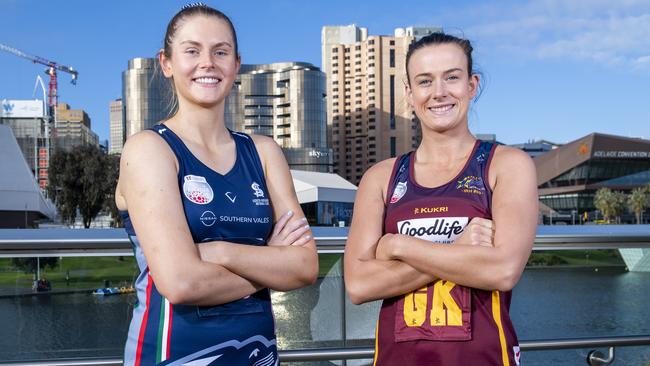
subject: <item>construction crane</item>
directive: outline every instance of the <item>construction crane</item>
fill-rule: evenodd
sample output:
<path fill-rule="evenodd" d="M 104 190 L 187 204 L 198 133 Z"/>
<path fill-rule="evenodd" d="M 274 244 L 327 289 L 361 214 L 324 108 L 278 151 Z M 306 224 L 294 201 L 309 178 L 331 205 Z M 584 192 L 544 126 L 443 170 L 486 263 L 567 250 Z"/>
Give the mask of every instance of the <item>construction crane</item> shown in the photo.
<path fill-rule="evenodd" d="M 48 90 L 48 106 L 54 111 L 58 103 L 57 84 L 57 70 L 71 74 L 71 83 L 75 86 L 78 76 L 78 72 L 71 67 L 62 65 L 44 58 L 30 55 L 15 48 L 0 43 L 0 49 L 31 61 L 37 64 L 45 65 L 47 68 L 45 72 L 50 76 L 50 80 Z"/>
<path fill-rule="evenodd" d="M 37 171 L 37 176 L 40 187 L 45 190 L 48 184 L 49 178 L 48 172 L 50 156 L 50 122 L 54 121 L 54 136 L 56 136 L 56 125 L 57 121 L 56 114 L 56 109 L 58 104 L 57 81 L 57 70 L 71 74 L 71 83 L 75 86 L 78 76 L 78 72 L 71 67 L 62 65 L 44 58 L 30 55 L 15 48 L 0 43 L 0 50 L 2 50 L 31 61 L 36 64 L 40 64 L 48 67 L 45 71 L 50 77 L 48 92 L 48 99 L 47 104 L 49 108 L 46 109 L 45 138 L 45 146 L 38 147 L 38 165 L 35 161 L 35 168 Z"/>

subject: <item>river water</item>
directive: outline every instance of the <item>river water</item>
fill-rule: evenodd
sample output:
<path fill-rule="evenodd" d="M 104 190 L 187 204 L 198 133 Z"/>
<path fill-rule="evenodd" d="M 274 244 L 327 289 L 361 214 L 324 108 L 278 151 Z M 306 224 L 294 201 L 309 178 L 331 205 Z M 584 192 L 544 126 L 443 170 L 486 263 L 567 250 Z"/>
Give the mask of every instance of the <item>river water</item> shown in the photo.
<path fill-rule="evenodd" d="M 547 268 L 526 270 L 514 291 L 511 313 L 520 340 L 650 334 L 650 273 L 629 273 L 619 268 L 601 269 L 597 272 L 592 268 L 576 269 Z M 0 298 L 0 360 L 26 360 L 81 357 L 120 357 L 135 296 L 129 295 L 98 297 L 85 293 Z M 273 295 L 280 349 L 311 348 L 317 346 L 343 346 L 341 340 L 343 335 L 341 302 L 342 290 L 338 266 L 335 266 L 328 276 L 310 287 L 289 293 L 277 293 Z M 371 345 L 379 304 L 374 303 L 358 306 L 346 302 L 345 316 L 347 345 Z M 523 352 L 522 365 L 584 365 L 588 349 L 572 350 Z M 650 346 L 617 348 L 615 365 L 650 365 Z M 368 361 L 351 361 L 347 365 L 364 365 Z"/>

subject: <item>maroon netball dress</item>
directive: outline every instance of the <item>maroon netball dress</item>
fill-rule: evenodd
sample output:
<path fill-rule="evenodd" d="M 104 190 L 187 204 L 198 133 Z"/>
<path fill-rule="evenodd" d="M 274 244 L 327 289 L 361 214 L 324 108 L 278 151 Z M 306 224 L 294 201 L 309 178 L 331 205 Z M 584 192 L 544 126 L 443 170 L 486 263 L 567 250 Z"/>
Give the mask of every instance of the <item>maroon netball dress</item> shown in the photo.
<path fill-rule="evenodd" d="M 511 292 L 480 290 L 459 285 L 440 278 L 424 287 L 403 295 L 384 300 L 377 325 L 375 365 L 387 366 L 394 365 L 519 365 L 520 352 L 515 331 L 509 316 Z M 384 232 L 408 235 L 440 244 L 453 245 L 454 240 L 459 237 L 470 220 L 475 217 L 491 219 L 491 191 L 487 182 L 488 170 L 495 145 L 477 140 L 468 160 L 458 176 L 446 184 L 433 188 L 420 187 L 414 180 L 414 152 L 403 155 L 396 160 L 387 190 Z M 473 263 L 458 263 L 457 266 L 471 266 Z"/>

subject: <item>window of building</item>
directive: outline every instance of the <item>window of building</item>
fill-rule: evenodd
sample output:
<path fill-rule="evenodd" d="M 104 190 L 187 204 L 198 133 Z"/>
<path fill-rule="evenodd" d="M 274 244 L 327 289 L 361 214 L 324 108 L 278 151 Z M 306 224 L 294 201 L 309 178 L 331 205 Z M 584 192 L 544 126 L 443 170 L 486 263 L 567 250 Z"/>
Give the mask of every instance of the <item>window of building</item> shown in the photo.
<path fill-rule="evenodd" d="M 376 65 L 373 63 L 371 63 L 367 66 L 369 67 L 373 67 Z"/>
<path fill-rule="evenodd" d="M 367 58 L 370 60 L 374 60 L 375 58 L 375 56 L 373 55 L 371 55 Z"/>
<path fill-rule="evenodd" d="M 394 40 L 390 40 L 389 43 L 389 45 L 394 46 L 395 45 L 395 41 Z"/>
<path fill-rule="evenodd" d="M 356 60 L 355 65 L 361 65 L 361 61 L 357 61 Z"/>
<path fill-rule="evenodd" d="M 355 149 L 355 151 L 362 151 L 362 146 L 356 146 Z"/>
<path fill-rule="evenodd" d="M 373 48 L 369 48 L 369 50 L 367 50 L 371 53 L 374 53 L 375 51 L 375 49 Z"/>
<path fill-rule="evenodd" d="M 390 67 L 393 68 L 395 67 L 395 51 L 394 49 L 390 49 L 389 64 Z"/>
<path fill-rule="evenodd" d="M 373 136 L 370 136 L 369 139 L 369 141 L 374 141 L 377 139 Z"/>
<path fill-rule="evenodd" d="M 377 155 L 376 154 L 376 152 L 374 151 L 370 151 L 369 150 L 368 155 L 373 156 Z"/>
<path fill-rule="evenodd" d="M 361 97 L 362 95 L 362 93 L 355 93 L 356 98 L 357 97 Z"/>
<path fill-rule="evenodd" d="M 361 68 L 356 68 L 355 71 L 356 73 L 360 73 L 361 72 Z"/>
<path fill-rule="evenodd" d="M 338 74 L 338 70 L 337 69 L 333 69 L 332 72 L 334 74 Z"/>
<path fill-rule="evenodd" d="M 373 96 L 369 96 L 368 100 L 370 101 L 374 101 L 375 99 L 375 97 Z"/>
<path fill-rule="evenodd" d="M 339 81 L 337 80 L 335 80 L 331 83 L 334 85 L 338 85 L 339 83 Z"/>
<path fill-rule="evenodd" d="M 369 125 L 368 128 L 370 130 L 375 130 L 376 129 L 375 125 Z"/>
<path fill-rule="evenodd" d="M 334 63 L 333 62 L 332 67 L 338 67 L 338 63 Z"/>
<path fill-rule="evenodd" d="M 356 85 L 355 90 L 362 90 L 362 87 L 361 86 L 357 86 Z"/>
<path fill-rule="evenodd" d="M 338 102 L 333 102 L 333 106 L 338 106 Z"/>
<path fill-rule="evenodd" d="M 344 50 L 346 51 L 344 52 L 349 52 L 350 50 L 349 46 L 348 48 L 347 46 Z"/>
<path fill-rule="evenodd" d="M 375 40 L 373 39 L 372 39 L 368 41 L 368 44 L 375 44 Z"/>
<path fill-rule="evenodd" d="M 395 157 L 396 155 L 396 137 L 390 137 L 390 155 L 391 157 Z"/>
<path fill-rule="evenodd" d="M 369 144 L 368 148 L 369 147 L 371 149 L 372 149 L 376 148 L 376 144 Z"/>
<path fill-rule="evenodd" d="M 395 129 L 395 77 L 394 75 L 390 75 L 390 87 L 389 85 L 390 91 L 390 117 L 389 115 L 390 121 L 390 129 Z M 396 155 L 391 155 L 392 158 Z"/>
<path fill-rule="evenodd" d="M 332 90 L 333 92 L 337 92 L 340 90 L 337 88 L 333 88 Z"/>
<path fill-rule="evenodd" d="M 361 45 L 356 45 L 355 48 L 356 51 L 361 50 Z"/>
<path fill-rule="evenodd" d="M 339 95 L 338 97 L 338 94 L 336 94 L 331 97 L 334 99 L 338 99 Z"/>
<path fill-rule="evenodd" d="M 338 60 L 338 55 L 334 55 L 332 58 L 332 60 Z"/>

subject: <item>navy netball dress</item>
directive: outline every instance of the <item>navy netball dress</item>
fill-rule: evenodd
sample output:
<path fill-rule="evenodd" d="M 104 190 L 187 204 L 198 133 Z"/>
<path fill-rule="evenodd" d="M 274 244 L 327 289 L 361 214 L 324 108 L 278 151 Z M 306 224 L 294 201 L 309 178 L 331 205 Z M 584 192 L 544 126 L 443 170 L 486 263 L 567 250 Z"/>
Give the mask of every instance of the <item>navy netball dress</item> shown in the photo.
<path fill-rule="evenodd" d="M 172 304 L 158 292 L 127 212 L 122 212 L 126 229 L 134 248 L 135 255 L 140 271 L 136 284 L 138 302 L 134 308 L 125 349 L 124 364 L 137 366 L 160 365 L 244 365 L 267 366 L 278 365 L 278 360 L 269 290 L 265 289 L 239 300 L 220 305 L 208 307 L 192 305 Z M 272 230 L 272 212 L 262 166 L 252 139 L 244 133 L 230 132 L 235 142 L 237 152 L 235 165 L 226 175 L 219 174 L 205 165 L 194 156 L 175 133 L 163 124 L 150 128 L 168 143 L 177 158 L 179 166 L 178 183 L 186 220 L 195 243 L 219 240 L 252 245 L 265 245 Z"/>

